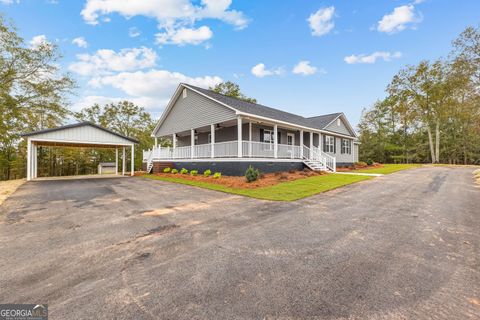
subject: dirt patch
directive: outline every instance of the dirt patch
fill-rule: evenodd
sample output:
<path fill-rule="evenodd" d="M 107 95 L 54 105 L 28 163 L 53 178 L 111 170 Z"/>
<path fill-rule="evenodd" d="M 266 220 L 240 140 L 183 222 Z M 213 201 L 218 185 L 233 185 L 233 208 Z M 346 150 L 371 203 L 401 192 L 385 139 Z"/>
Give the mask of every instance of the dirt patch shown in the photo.
<path fill-rule="evenodd" d="M 19 186 L 20 186 L 27 181 L 24 179 L 16 179 L 18 180 L 0 181 L 0 205 L 12 194 L 16 191 Z"/>
<path fill-rule="evenodd" d="M 187 174 L 182 174 L 160 173 L 154 174 L 161 177 L 176 178 L 201 182 L 205 182 L 222 185 L 233 188 L 241 188 L 250 189 L 271 186 L 284 182 L 307 178 L 307 177 L 325 174 L 325 172 L 316 172 L 308 170 L 298 171 L 292 171 L 286 172 L 281 172 L 264 174 L 256 181 L 248 183 L 244 176 L 223 176 L 220 178 L 216 179 L 211 176 L 209 178 L 202 175 L 194 176 Z"/>
<path fill-rule="evenodd" d="M 477 184 L 480 186 L 480 169 L 476 170 L 473 173 Z"/>

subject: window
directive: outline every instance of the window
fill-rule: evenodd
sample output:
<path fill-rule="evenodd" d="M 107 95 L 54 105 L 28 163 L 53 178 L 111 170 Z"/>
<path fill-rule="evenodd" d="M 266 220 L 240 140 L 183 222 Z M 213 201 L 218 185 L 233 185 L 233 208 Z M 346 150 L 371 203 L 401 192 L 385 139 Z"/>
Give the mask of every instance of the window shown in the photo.
<path fill-rule="evenodd" d="M 182 97 L 185 98 L 187 97 L 187 90 L 185 87 L 182 92 Z"/>
<path fill-rule="evenodd" d="M 342 139 L 341 149 L 341 153 L 344 154 L 351 154 L 351 140 L 347 139 Z"/>
<path fill-rule="evenodd" d="M 341 121 L 339 117 L 337 120 L 337 126 L 341 126 Z"/>
<path fill-rule="evenodd" d="M 325 140 L 324 151 L 325 152 L 335 153 L 335 138 L 332 136 L 325 136 Z"/>
<path fill-rule="evenodd" d="M 264 130 L 263 133 L 263 140 L 265 143 L 269 143 L 273 144 L 274 142 L 274 136 L 273 131 L 269 130 Z"/>

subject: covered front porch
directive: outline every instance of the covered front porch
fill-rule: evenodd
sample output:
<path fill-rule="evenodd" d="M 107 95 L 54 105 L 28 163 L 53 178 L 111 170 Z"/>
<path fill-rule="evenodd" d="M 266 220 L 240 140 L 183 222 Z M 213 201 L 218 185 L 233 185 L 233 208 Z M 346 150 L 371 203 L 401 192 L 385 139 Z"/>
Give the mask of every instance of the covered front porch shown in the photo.
<path fill-rule="evenodd" d="M 167 147 L 159 146 L 156 139 L 155 146 L 143 152 L 143 161 L 147 163 L 147 170 L 150 171 L 154 161 L 169 160 L 208 159 L 234 160 L 247 159 L 253 161 L 260 161 L 264 160 L 273 161 L 284 161 L 288 159 L 303 162 L 314 170 L 328 170 L 335 171 L 336 167 L 335 158 L 323 152 L 321 148 L 321 133 L 310 131 L 305 131 L 300 128 L 263 121 L 257 119 L 237 117 L 237 119 L 177 133 L 167 137 L 171 142 L 171 146 Z"/>

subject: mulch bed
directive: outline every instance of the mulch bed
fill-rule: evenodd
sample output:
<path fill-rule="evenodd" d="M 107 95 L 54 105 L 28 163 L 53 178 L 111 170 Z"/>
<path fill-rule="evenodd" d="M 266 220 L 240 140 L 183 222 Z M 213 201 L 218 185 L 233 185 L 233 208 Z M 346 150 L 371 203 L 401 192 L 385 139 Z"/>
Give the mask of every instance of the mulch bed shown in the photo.
<path fill-rule="evenodd" d="M 294 171 L 262 174 L 258 180 L 250 183 L 247 182 L 244 176 L 222 176 L 216 180 L 213 176 L 205 177 L 200 173 L 196 176 L 192 176 L 189 174 L 185 174 L 159 173 L 155 174 L 156 176 L 172 178 L 178 178 L 188 180 L 218 184 L 233 188 L 245 188 L 250 189 L 271 186 L 284 182 L 296 180 L 318 175 L 327 174 L 323 172 L 315 172 L 308 170 L 302 171 Z"/>
<path fill-rule="evenodd" d="M 354 170 L 360 170 L 367 169 L 380 168 L 384 167 L 384 165 L 379 163 L 375 163 L 371 165 L 363 166 L 353 165 L 349 167 L 341 167 L 337 168 L 337 171 L 340 172 L 346 172 Z"/>

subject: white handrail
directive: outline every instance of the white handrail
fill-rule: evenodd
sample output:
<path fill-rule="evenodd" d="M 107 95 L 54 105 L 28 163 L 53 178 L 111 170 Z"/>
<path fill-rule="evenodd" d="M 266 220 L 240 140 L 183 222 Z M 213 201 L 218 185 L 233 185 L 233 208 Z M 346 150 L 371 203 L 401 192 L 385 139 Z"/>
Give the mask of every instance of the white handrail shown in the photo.
<path fill-rule="evenodd" d="M 325 166 L 331 170 L 331 171 L 336 172 L 336 158 L 318 149 L 320 153 L 320 155 L 324 158 L 324 162 Z"/>

